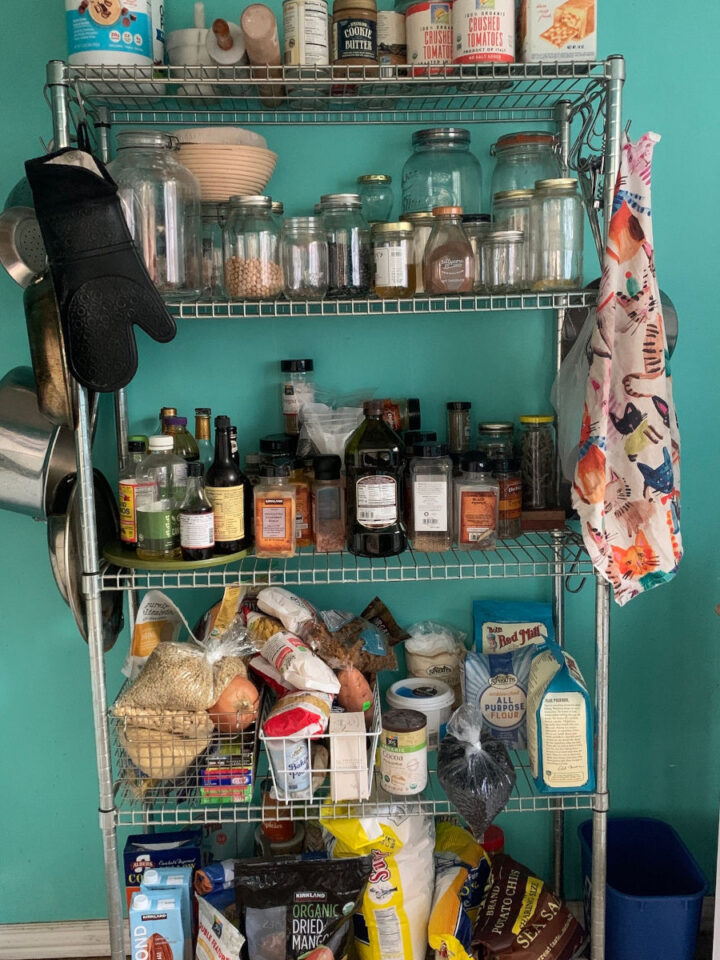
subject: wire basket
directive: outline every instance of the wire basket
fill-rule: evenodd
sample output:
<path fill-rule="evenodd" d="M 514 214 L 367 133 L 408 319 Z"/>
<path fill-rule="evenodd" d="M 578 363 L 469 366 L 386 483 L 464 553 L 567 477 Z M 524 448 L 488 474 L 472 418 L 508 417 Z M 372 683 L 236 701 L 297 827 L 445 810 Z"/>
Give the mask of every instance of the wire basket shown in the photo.
<path fill-rule="evenodd" d="M 328 733 L 321 737 L 306 737 L 295 739 L 266 735 L 261 728 L 259 735 L 268 758 L 268 764 L 276 799 L 283 802 L 308 801 L 314 797 L 331 799 L 335 802 L 366 800 L 372 793 L 375 759 L 381 731 L 381 707 L 379 690 L 376 681 L 373 687 L 373 718 L 368 730 L 362 717 L 356 728 L 351 730 L 337 728 L 349 726 L 349 719 L 360 715 L 341 713 L 331 713 Z M 261 715 L 264 724 L 274 704 L 266 697 Z"/>

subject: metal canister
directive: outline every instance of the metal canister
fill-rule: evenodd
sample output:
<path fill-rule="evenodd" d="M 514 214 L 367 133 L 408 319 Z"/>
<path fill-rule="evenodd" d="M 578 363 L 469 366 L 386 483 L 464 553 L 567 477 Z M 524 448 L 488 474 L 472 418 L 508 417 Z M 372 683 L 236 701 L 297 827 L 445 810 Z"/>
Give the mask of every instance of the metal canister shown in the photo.
<path fill-rule="evenodd" d="M 327 0 L 284 0 L 283 7 L 284 47 L 284 65 L 327 65 L 329 61 L 328 8 Z"/>

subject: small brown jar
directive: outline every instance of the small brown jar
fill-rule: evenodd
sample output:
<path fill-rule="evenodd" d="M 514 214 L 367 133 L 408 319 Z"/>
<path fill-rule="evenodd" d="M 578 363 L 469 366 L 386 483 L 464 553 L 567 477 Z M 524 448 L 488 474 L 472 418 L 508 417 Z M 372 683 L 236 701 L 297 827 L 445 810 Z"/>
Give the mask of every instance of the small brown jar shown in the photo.
<path fill-rule="evenodd" d="M 332 61 L 334 65 L 377 65 L 377 0 L 334 0 L 333 9 L 332 42 Z"/>

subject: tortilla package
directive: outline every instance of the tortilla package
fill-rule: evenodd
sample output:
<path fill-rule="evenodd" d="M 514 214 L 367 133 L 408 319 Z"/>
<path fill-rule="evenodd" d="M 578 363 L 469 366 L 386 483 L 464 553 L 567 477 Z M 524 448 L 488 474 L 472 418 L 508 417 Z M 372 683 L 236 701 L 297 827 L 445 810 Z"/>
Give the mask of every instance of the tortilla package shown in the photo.
<path fill-rule="evenodd" d="M 361 898 L 371 867 L 371 860 L 368 856 L 335 861 L 321 860 L 300 861 L 288 858 L 277 858 L 271 861 L 248 860 L 236 862 L 235 881 L 240 933 L 248 940 L 242 956 L 248 960 L 340 960 L 347 955 L 352 934 L 352 918 Z"/>
<path fill-rule="evenodd" d="M 483 957 L 488 960 L 539 960 L 546 957 L 555 960 L 573 960 L 585 946 L 586 937 L 582 928 L 559 898 L 546 888 L 542 880 L 535 876 L 525 867 L 508 856 L 501 854 L 493 857 L 491 874 L 487 891 L 473 935 L 473 944 L 484 948 Z"/>

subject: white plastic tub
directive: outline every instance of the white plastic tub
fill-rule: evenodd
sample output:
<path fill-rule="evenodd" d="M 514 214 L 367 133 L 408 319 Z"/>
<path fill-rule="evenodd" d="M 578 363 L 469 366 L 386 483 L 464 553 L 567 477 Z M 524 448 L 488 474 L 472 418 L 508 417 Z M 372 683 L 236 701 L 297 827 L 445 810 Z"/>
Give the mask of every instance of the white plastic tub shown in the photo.
<path fill-rule="evenodd" d="M 427 718 L 427 750 L 437 749 L 440 741 L 445 736 L 445 729 L 453 710 L 454 694 L 451 688 L 443 682 L 420 677 L 418 678 L 408 678 L 396 682 L 387 690 L 386 699 L 389 707 L 393 709 L 411 709 L 423 713 Z"/>

